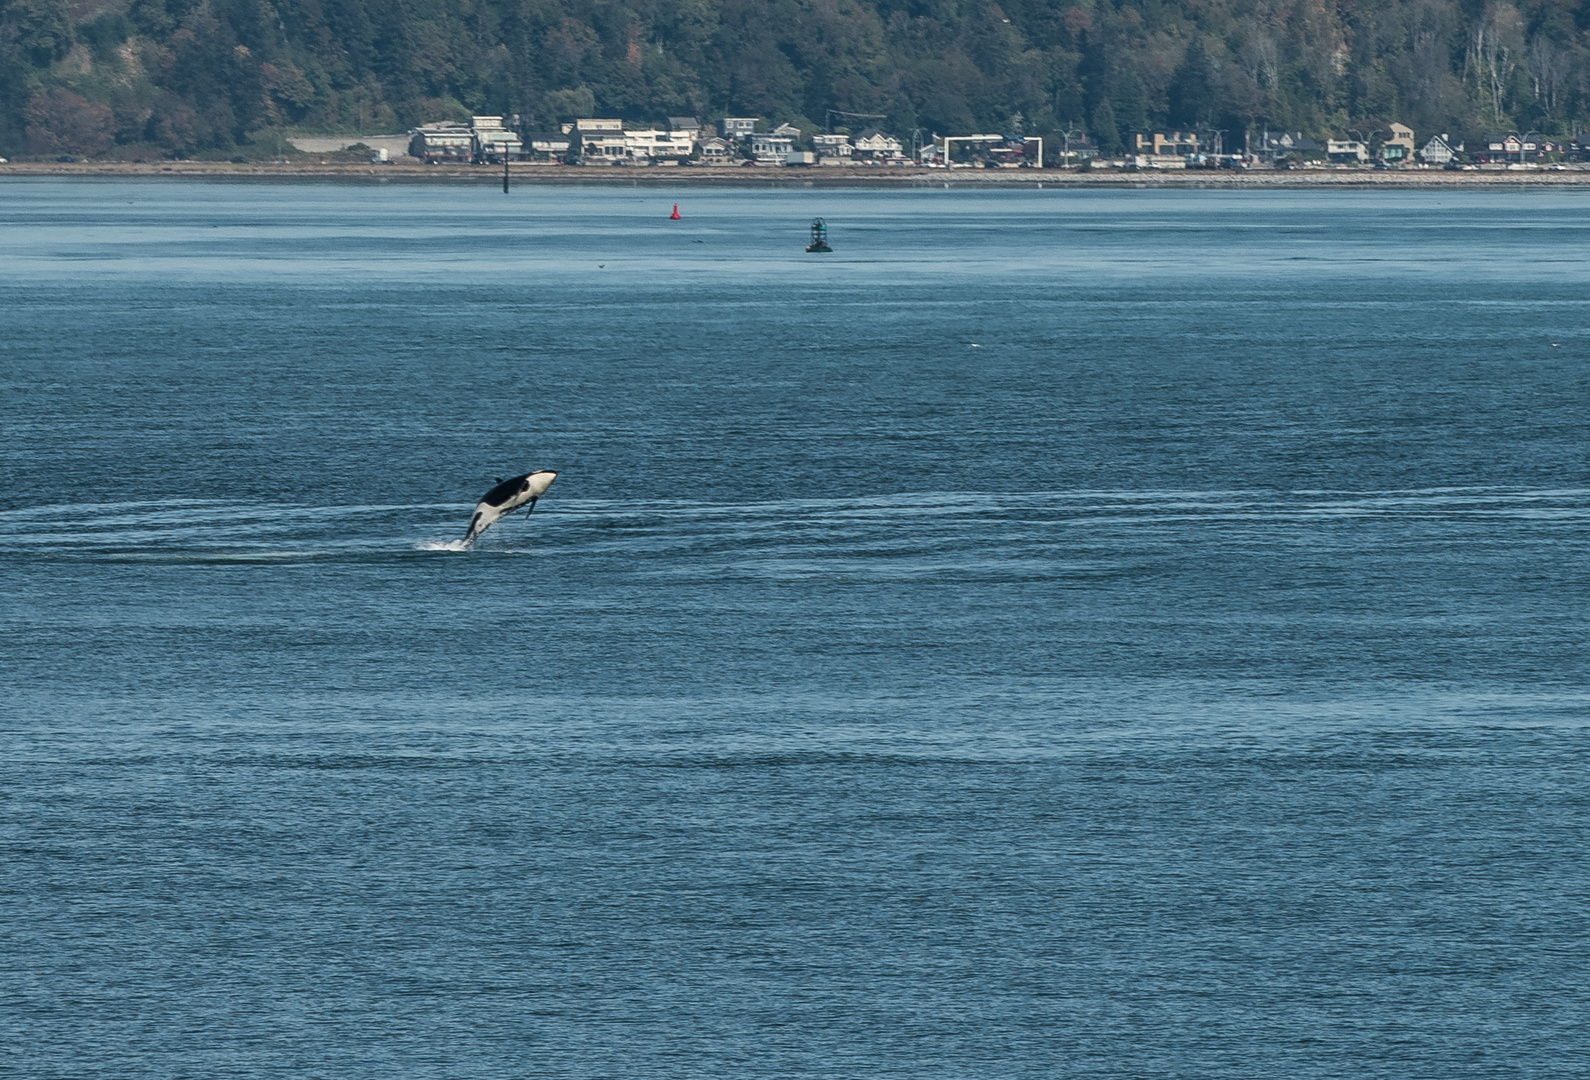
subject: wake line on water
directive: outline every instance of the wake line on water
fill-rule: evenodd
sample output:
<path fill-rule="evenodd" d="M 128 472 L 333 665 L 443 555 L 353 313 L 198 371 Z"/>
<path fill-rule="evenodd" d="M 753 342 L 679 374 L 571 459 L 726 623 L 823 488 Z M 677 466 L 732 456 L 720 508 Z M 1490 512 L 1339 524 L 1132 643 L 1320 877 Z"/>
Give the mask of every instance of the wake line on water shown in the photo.
<path fill-rule="evenodd" d="M 328 505 L 234 503 L 180 499 L 78 506 L 70 516 L 54 505 L 0 511 L 0 551 L 9 556 L 229 563 L 421 558 L 480 549 L 495 555 L 557 551 L 697 549 L 703 542 L 733 548 L 805 550 L 811 544 L 856 543 L 875 556 L 894 547 L 876 540 L 908 527 L 919 543 L 945 544 L 985 527 L 984 542 L 1030 542 L 1040 534 L 1010 533 L 1010 529 L 1059 527 L 1136 529 L 1194 525 L 1307 529 L 1340 522 L 1462 520 L 1476 527 L 1569 527 L 1590 520 L 1590 489 L 1563 485 L 1528 488 L 1452 486 L 1385 490 L 1056 490 L 1017 492 L 940 491 L 732 501 L 565 499 L 551 518 L 539 513 L 529 528 L 495 530 L 483 545 L 466 543 L 454 530 L 468 511 L 462 504 Z"/>

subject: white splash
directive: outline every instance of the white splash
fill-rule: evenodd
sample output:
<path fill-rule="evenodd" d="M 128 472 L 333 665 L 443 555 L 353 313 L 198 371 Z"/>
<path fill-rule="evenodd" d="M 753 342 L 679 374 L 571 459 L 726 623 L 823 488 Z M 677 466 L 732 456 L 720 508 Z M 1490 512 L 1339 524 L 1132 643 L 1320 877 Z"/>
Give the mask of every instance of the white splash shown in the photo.
<path fill-rule="evenodd" d="M 416 549 L 426 551 L 464 551 L 469 549 L 470 545 L 467 541 L 460 539 L 445 541 L 422 541 L 416 544 Z"/>

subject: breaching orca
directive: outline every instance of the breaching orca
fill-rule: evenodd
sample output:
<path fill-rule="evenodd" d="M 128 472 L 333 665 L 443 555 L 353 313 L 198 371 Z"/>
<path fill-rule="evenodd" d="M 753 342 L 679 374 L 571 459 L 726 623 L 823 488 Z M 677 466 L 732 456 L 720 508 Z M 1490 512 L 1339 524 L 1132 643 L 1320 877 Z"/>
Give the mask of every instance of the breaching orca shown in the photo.
<path fill-rule="evenodd" d="M 506 480 L 502 480 L 484 495 L 475 508 L 464 542 L 471 542 L 495 522 L 528 504 L 527 514 L 533 509 L 540 496 L 544 494 L 559 474 L 551 470 L 538 470 Z"/>

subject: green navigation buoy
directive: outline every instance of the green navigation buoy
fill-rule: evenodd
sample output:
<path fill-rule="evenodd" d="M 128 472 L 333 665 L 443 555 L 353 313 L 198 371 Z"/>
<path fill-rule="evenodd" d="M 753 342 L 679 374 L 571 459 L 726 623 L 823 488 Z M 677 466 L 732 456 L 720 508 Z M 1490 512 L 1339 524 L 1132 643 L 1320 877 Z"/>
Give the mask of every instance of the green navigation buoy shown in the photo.
<path fill-rule="evenodd" d="M 827 228 L 824 219 L 819 217 L 813 220 L 810 230 L 811 242 L 805 249 L 807 253 L 830 253 L 832 249 L 827 242 Z"/>

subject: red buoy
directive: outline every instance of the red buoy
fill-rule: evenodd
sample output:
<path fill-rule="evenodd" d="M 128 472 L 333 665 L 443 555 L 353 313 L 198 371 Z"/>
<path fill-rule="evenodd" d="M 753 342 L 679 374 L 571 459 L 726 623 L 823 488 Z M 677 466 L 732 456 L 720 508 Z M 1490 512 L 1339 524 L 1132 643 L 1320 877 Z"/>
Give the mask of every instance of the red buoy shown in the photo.
<path fill-rule="evenodd" d="M 670 220 L 681 220 L 681 214 L 680 216 L 678 205 L 674 203 L 672 212 L 670 216 Z"/>

